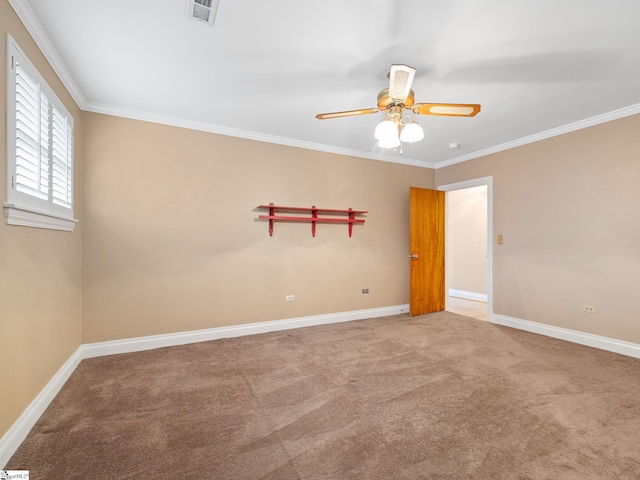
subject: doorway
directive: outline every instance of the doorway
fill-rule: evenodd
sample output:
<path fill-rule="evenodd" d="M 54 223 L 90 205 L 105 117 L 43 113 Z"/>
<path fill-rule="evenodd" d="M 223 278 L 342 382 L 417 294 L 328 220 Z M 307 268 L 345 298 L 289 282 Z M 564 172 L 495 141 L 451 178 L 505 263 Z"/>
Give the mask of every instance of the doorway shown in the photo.
<path fill-rule="evenodd" d="M 485 177 L 441 186 L 437 189 L 446 192 L 445 227 L 446 248 L 445 259 L 445 310 L 491 322 L 492 299 L 492 177 Z"/>

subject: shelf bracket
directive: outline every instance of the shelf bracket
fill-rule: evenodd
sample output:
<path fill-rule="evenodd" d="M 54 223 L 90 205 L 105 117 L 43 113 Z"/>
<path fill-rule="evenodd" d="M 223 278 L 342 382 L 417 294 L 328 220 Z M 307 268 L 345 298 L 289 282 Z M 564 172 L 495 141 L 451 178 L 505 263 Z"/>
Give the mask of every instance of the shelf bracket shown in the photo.
<path fill-rule="evenodd" d="M 348 219 L 349 217 L 348 229 L 349 237 L 352 237 L 352 234 L 355 217 L 355 213 L 352 208 L 348 208 Z"/>
<path fill-rule="evenodd" d="M 317 220 L 313 220 L 318 218 L 318 212 L 316 206 L 314 206 L 316 205 L 312 206 L 311 214 L 312 218 L 311 225 L 312 237 L 316 238 L 315 237 L 316 231 L 316 226 Z"/>
<path fill-rule="evenodd" d="M 273 218 L 275 214 L 275 207 L 273 203 L 269 203 L 269 216 L 271 217 L 269 220 L 269 234 L 271 238 L 273 236 L 273 232 L 274 220 Z"/>

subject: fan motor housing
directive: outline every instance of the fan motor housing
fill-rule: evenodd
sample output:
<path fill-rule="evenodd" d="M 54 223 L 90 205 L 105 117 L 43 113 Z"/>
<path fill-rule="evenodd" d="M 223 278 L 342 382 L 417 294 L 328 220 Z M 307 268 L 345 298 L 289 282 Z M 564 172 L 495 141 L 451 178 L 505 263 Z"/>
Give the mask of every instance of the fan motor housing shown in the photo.
<path fill-rule="evenodd" d="M 377 102 L 378 108 L 383 109 L 395 104 L 400 104 L 406 107 L 411 107 L 414 103 L 414 91 L 410 90 L 409 94 L 405 100 L 400 103 L 392 99 L 389 95 L 389 88 L 383 90 L 378 94 L 377 98 Z"/>

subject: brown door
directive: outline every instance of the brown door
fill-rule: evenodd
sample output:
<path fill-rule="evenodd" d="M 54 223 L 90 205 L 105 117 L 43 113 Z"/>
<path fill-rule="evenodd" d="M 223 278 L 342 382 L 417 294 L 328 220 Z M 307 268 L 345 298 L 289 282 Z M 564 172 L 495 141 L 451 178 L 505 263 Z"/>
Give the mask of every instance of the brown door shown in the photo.
<path fill-rule="evenodd" d="M 445 192 L 411 187 L 410 193 L 410 315 L 412 316 L 445 310 Z"/>

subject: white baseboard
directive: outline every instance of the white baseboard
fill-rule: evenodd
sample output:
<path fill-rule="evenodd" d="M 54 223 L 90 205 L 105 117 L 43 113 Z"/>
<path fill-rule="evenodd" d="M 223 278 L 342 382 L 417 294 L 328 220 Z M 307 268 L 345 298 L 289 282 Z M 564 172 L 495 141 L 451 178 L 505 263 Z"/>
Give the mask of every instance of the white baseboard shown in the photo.
<path fill-rule="evenodd" d="M 551 337 L 616 353 L 636 358 L 640 358 L 640 344 L 633 343 L 592 334 L 530 321 L 493 313 L 490 318 L 490 321 L 497 324 Z"/>
<path fill-rule="evenodd" d="M 455 289 L 449 289 L 447 294 L 451 297 L 461 298 L 474 301 L 478 301 L 486 303 L 487 301 L 487 294 L 478 293 Z"/>
<path fill-rule="evenodd" d="M 212 340 L 279 331 L 297 328 L 372 318 L 407 313 L 409 305 L 394 306 L 265 322 L 176 333 L 81 345 L 65 363 L 9 430 L 0 440 L 0 469 L 4 467 L 26 437 L 31 429 L 81 361 L 82 359 L 115 354 L 125 353 Z M 640 345 L 604 337 L 501 315 L 495 313 L 490 316 L 491 322 L 617 353 L 640 359 Z"/>
<path fill-rule="evenodd" d="M 223 327 L 142 337 L 120 340 L 95 343 L 82 345 L 84 359 L 108 355 L 133 352 L 165 347 L 196 343 L 224 338 L 228 338 L 313 326 L 400 314 L 408 312 L 409 305 L 399 305 L 395 306 L 320 315 Z"/>
<path fill-rule="evenodd" d="M 3 436 L 0 440 L 0 469 L 3 468 L 24 440 L 32 428 L 82 360 L 82 346 L 80 346 L 63 365 L 12 426 Z"/>
<path fill-rule="evenodd" d="M 140 351 L 164 347 L 181 345 L 218 339 L 236 337 L 311 326 L 351 321 L 407 313 L 410 305 L 398 305 L 394 306 L 336 313 L 273 321 L 161 335 L 142 337 L 81 345 L 65 363 L 9 430 L 0 440 L 0 470 L 4 467 L 26 437 L 31 429 L 70 376 L 83 359 L 115 354 Z"/>

